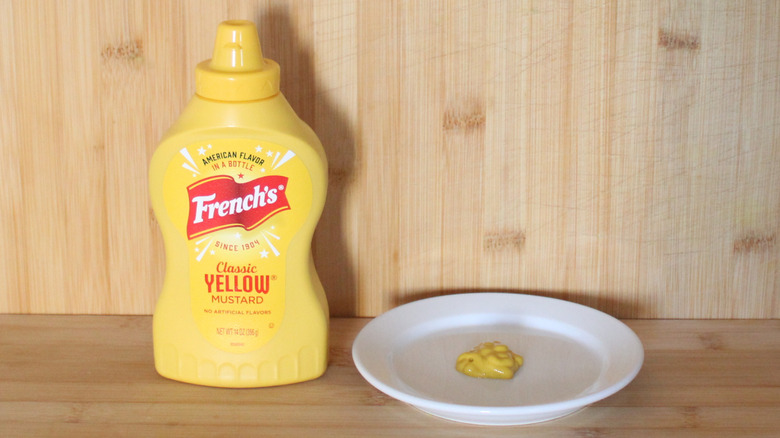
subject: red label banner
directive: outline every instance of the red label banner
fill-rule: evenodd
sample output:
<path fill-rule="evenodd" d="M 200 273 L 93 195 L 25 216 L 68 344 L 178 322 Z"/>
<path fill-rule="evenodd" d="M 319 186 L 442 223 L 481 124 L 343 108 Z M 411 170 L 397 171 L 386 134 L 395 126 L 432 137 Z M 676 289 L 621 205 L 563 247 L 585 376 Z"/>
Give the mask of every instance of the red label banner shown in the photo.
<path fill-rule="evenodd" d="M 219 175 L 198 181 L 187 188 L 189 196 L 189 214 L 187 228 L 188 240 L 219 230 L 236 226 L 251 230 L 257 227 L 274 215 L 291 208 L 286 196 L 288 177 L 276 175 L 263 177 L 244 183 L 237 183 L 231 176 Z"/>

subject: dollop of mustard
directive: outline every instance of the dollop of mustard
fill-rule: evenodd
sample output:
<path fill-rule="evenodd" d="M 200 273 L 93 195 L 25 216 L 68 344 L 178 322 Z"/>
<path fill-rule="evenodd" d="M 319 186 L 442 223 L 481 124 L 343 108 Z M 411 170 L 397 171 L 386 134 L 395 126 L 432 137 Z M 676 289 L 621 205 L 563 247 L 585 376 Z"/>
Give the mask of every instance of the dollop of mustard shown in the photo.
<path fill-rule="evenodd" d="M 523 357 L 512 352 L 507 346 L 497 342 L 484 342 L 476 347 L 472 350 L 461 354 L 457 359 L 456 366 L 457 371 L 469 376 L 479 378 L 504 379 L 512 379 L 515 373 L 523 364 Z"/>

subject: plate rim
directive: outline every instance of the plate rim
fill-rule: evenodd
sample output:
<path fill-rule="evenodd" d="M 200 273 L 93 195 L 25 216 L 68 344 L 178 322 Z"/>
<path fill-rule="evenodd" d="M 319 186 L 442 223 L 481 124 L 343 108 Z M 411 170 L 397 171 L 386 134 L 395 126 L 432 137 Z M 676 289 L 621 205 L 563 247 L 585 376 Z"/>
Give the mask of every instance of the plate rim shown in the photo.
<path fill-rule="evenodd" d="M 644 362 L 644 347 L 640 339 L 633 330 L 620 320 L 600 310 L 581 304 L 557 298 L 523 293 L 497 292 L 467 292 L 441 295 L 413 301 L 394 308 L 372 319 L 362 328 L 353 341 L 352 350 L 353 361 L 361 376 L 370 384 L 387 395 L 423 411 L 439 416 L 429 411 L 443 411 L 474 416 L 475 410 L 487 417 L 498 416 L 505 417 L 510 416 L 523 417 L 538 415 L 549 412 L 559 412 L 569 410 L 576 412 L 589 405 L 612 395 L 624 388 L 639 374 Z M 504 406 L 479 405 L 445 402 L 406 392 L 386 383 L 371 372 L 361 359 L 360 345 L 373 327 L 380 325 L 384 321 L 393 317 L 414 307 L 425 305 L 438 300 L 462 300 L 478 297 L 483 298 L 487 296 L 505 299 L 521 299 L 552 303 L 563 306 L 572 306 L 618 324 L 635 343 L 637 359 L 631 371 L 611 385 L 591 393 L 565 400 L 532 405 Z M 526 424 L 547 421 L 543 418 L 536 420 L 525 420 L 514 423 L 503 421 L 499 424 Z M 493 424 L 483 421 L 455 420 L 451 418 L 446 419 L 476 424 Z M 558 414 L 549 418 L 551 420 L 562 417 Z"/>

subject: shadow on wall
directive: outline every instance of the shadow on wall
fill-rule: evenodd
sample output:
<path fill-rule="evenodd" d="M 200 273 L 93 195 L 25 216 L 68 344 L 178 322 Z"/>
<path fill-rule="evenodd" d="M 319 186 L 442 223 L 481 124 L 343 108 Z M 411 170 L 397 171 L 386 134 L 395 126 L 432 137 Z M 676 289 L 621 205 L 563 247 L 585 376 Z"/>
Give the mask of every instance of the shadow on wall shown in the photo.
<path fill-rule="evenodd" d="M 615 294 L 597 293 L 589 293 L 585 291 L 526 290 L 520 289 L 503 289 L 499 288 L 487 289 L 470 289 L 424 290 L 407 293 L 402 297 L 396 296 L 393 307 L 424 299 L 438 296 L 468 293 L 482 293 L 495 292 L 541 296 L 563 300 L 587 306 L 598 310 L 617 318 L 629 319 L 638 318 L 643 314 L 641 306 L 634 302 L 627 300 L 621 300 L 615 297 Z"/>
<path fill-rule="evenodd" d="M 259 13 L 255 20 L 265 56 L 279 63 L 281 67 L 281 90 L 301 119 L 314 129 L 324 147 L 329 163 L 329 182 L 325 208 L 313 238 L 313 254 L 317 271 L 322 282 L 329 302 L 331 316 L 354 316 L 357 308 L 357 282 L 354 264 L 350 257 L 344 233 L 346 190 L 354 177 L 355 141 L 349 121 L 342 109 L 332 102 L 327 93 L 320 92 L 315 75 L 314 58 L 311 47 L 299 39 L 295 23 L 291 18 L 289 9 L 284 6 L 274 6 Z"/>

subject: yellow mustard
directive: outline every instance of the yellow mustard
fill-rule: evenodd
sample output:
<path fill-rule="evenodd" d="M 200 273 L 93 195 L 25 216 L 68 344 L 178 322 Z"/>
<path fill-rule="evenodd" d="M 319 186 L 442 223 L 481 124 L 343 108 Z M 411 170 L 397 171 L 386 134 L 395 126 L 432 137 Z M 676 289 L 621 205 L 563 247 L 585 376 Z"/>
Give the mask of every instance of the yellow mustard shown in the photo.
<path fill-rule="evenodd" d="M 459 372 L 472 377 L 481 378 L 504 379 L 511 379 L 516 371 L 523 365 L 523 357 L 512 352 L 507 346 L 497 342 L 486 342 L 479 345 L 472 350 L 464 353 L 459 356 L 456 362 L 456 368 Z"/>
<path fill-rule="evenodd" d="M 157 371 L 166 378 L 197 384 L 222 387 L 259 387 L 280 385 L 314 379 L 326 372 L 329 315 L 326 298 L 311 256 L 312 235 L 323 210 L 327 188 L 327 163 L 323 147 L 313 131 L 298 117 L 280 91 L 280 65 L 263 57 L 256 26 L 250 21 L 232 20 L 219 23 L 212 59 L 201 63 L 195 69 L 195 95 L 160 143 L 151 161 L 149 183 L 152 205 L 164 239 L 166 254 L 166 276 L 153 318 L 154 361 Z"/>

